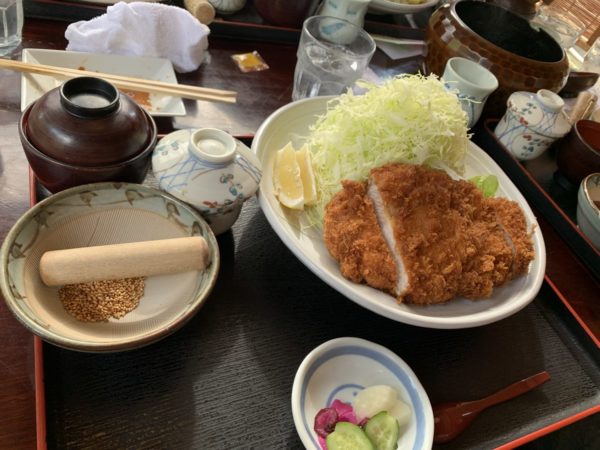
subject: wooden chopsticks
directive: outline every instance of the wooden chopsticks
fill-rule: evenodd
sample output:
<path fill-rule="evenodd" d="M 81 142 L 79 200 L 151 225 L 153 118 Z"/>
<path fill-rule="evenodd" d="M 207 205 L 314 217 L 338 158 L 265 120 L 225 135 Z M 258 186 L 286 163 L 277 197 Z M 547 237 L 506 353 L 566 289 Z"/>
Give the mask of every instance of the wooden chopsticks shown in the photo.
<path fill-rule="evenodd" d="M 168 95 L 195 100 L 214 101 L 230 103 L 235 103 L 237 93 L 233 91 L 222 90 L 195 86 L 175 84 L 145 79 L 77 69 L 66 68 L 54 66 L 28 63 L 23 61 L 0 59 L 0 68 L 4 68 L 21 72 L 65 78 L 72 78 L 82 76 L 91 76 L 105 79 L 113 84 L 119 89 Z"/>

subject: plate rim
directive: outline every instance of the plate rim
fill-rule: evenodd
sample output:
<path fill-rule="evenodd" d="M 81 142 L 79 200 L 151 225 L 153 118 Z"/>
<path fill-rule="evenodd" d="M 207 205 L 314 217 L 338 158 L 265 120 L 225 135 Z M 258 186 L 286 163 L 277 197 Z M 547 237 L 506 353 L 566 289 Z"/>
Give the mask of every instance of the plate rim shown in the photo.
<path fill-rule="evenodd" d="M 533 277 L 532 282 L 525 286 L 521 294 L 521 299 L 499 313 L 493 308 L 467 315 L 446 317 L 425 316 L 399 310 L 392 310 L 391 305 L 397 305 L 391 295 L 389 305 L 381 306 L 350 287 L 355 285 L 364 286 L 347 280 L 340 274 L 331 275 L 323 269 L 304 252 L 295 239 L 291 239 L 281 223 L 281 219 L 270 205 L 269 200 L 260 187 L 257 194 L 260 207 L 272 228 L 287 247 L 303 264 L 323 281 L 339 293 L 360 306 L 384 317 L 406 324 L 435 329 L 460 329 L 482 326 L 502 320 L 518 312 L 534 300 L 543 283 L 546 265 L 546 252 L 544 240 L 535 215 L 522 194 L 498 164 L 482 149 L 470 140 L 470 148 L 476 152 L 476 156 L 495 169 L 495 174 L 515 193 L 516 198 L 511 196 L 510 199 L 518 202 L 531 224 L 533 242 L 536 247 L 536 257 L 530 268 L 529 274 Z M 255 135 L 252 145 L 252 150 L 260 159 L 264 167 L 263 158 L 258 153 L 258 146 L 265 129 L 280 115 L 305 103 L 322 103 L 324 108 L 329 100 L 336 98 L 336 96 L 322 96 L 302 99 L 285 105 L 272 113 L 261 125 Z M 263 177 L 261 184 L 267 178 Z"/>
<path fill-rule="evenodd" d="M 34 57 L 38 54 L 49 54 L 47 55 L 58 54 L 96 56 L 111 58 L 125 58 L 129 60 L 140 61 L 144 60 L 167 65 L 167 70 L 171 71 L 176 83 L 178 83 L 175 71 L 171 61 L 166 58 L 147 56 L 122 55 L 105 53 L 97 53 L 67 50 L 36 48 L 24 48 L 21 55 L 22 62 L 31 62 L 25 57 L 29 56 Z M 150 111 L 144 108 L 152 117 L 178 117 L 186 115 L 186 109 L 182 98 L 166 95 L 163 97 L 170 97 L 175 99 L 176 105 L 173 112 L 155 111 Z M 29 103 L 27 101 L 27 88 L 28 82 L 27 77 L 21 74 L 20 87 L 20 108 L 22 113 L 26 109 L 28 105 L 37 99 Z"/>

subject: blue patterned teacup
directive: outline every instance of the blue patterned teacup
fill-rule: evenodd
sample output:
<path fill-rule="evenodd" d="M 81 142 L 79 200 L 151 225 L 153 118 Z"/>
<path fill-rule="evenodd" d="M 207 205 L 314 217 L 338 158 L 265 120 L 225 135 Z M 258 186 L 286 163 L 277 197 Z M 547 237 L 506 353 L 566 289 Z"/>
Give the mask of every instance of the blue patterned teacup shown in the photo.
<path fill-rule="evenodd" d="M 447 89 L 455 90 L 462 107 L 467 114 L 468 118 L 468 127 L 472 128 L 479 119 L 488 96 L 498 88 L 498 80 L 490 71 L 477 63 L 468 59 L 461 57 L 453 57 L 448 60 L 446 64 L 442 79 Z"/>

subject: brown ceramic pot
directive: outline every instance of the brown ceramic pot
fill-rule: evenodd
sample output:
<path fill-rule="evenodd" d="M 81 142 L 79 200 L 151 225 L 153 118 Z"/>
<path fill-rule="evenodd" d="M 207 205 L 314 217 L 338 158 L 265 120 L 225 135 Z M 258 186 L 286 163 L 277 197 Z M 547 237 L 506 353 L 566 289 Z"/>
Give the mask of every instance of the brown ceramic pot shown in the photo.
<path fill-rule="evenodd" d="M 23 112 L 19 125 L 19 135 L 27 159 L 36 177 L 43 186 L 53 193 L 72 187 L 84 184 L 106 181 L 141 183 L 144 179 L 149 169 L 156 139 L 149 144 L 146 148 L 129 159 L 115 164 L 91 166 L 77 166 L 53 159 L 36 148 L 28 138 L 25 132 L 33 104 Z"/>
<path fill-rule="evenodd" d="M 316 4 L 315 0 L 296 0 L 292 1 L 286 0 L 253 0 L 254 6 L 261 17 L 271 24 L 293 28 L 301 28 L 303 21 L 311 10 Z"/>
<path fill-rule="evenodd" d="M 564 186 L 574 190 L 578 188 L 582 180 L 591 173 L 600 172 L 600 123 L 589 120 L 579 120 L 575 125 L 567 136 L 557 143 L 557 151 L 558 181 Z M 565 184 L 563 178 L 567 180 L 567 184 Z"/>
<path fill-rule="evenodd" d="M 51 90 L 34 102 L 29 114 L 25 130 L 27 138 L 35 148 L 54 160 L 78 166 L 95 166 L 113 164 L 125 161 L 142 152 L 156 140 L 156 127 L 152 118 L 134 101 L 129 97 L 121 94 L 112 84 L 100 78 L 88 77 L 79 77 L 67 81 L 57 88 Z"/>
<path fill-rule="evenodd" d="M 569 72 L 569 65 L 565 52 L 555 40 L 543 30 L 536 30 L 530 26 L 527 20 L 501 7 L 480 1 L 466 0 L 440 6 L 431 16 L 426 29 L 426 54 L 424 60 L 427 72 L 442 75 L 447 61 L 452 57 L 459 56 L 474 60 L 491 71 L 498 79 L 499 87 L 487 100 L 482 116 L 498 118 L 502 116 L 506 108 L 506 102 L 511 93 L 518 91 L 536 92 L 540 89 L 547 89 L 557 93 L 565 85 Z"/>

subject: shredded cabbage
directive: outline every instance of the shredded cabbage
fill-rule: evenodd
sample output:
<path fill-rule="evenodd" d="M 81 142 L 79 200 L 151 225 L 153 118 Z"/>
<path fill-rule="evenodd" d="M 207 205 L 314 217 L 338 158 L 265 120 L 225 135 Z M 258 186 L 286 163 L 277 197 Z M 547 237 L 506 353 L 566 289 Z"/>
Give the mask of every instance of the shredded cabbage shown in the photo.
<path fill-rule="evenodd" d="M 321 227 L 325 206 L 336 192 L 341 189 L 341 180 L 365 180 L 371 169 L 389 162 L 401 162 L 449 168 L 459 174 L 463 173 L 465 155 L 468 147 L 467 118 L 454 92 L 447 90 L 437 76 L 403 74 L 389 80 L 380 86 L 362 81 L 359 85 L 367 90 L 363 95 L 355 95 L 350 91 L 332 100 L 328 105 L 326 113 L 318 118 L 311 128 L 307 141 L 311 152 L 317 187 L 318 201 L 316 205 L 306 209 L 307 216 L 312 224 Z"/>

